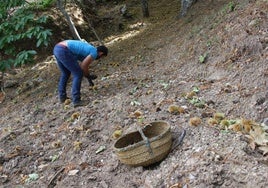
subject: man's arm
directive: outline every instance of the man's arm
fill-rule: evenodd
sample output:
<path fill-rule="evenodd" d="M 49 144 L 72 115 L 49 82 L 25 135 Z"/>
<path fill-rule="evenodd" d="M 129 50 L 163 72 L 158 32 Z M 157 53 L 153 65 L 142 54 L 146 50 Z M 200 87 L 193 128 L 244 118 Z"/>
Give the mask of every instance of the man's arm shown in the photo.
<path fill-rule="evenodd" d="M 86 77 L 90 76 L 89 75 L 89 66 L 93 61 L 94 60 L 91 55 L 89 55 L 81 62 L 80 66 L 83 72 L 83 75 Z"/>

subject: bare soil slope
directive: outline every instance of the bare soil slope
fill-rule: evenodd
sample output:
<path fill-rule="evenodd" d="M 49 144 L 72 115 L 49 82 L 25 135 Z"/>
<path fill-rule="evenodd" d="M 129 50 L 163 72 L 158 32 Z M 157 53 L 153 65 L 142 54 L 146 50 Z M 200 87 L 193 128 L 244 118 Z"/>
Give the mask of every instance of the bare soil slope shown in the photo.
<path fill-rule="evenodd" d="M 29 69 L 24 69 L 14 76 L 8 75 L 5 99 L 1 94 L 0 125 L 0 187 L 110 187 L 115 188 L 130 187 L 268 187 L 268 164 L 265 133 L 252 138 L 252 133 L 263 120 L 268 117 L 268 86 L 267 82 L 268 72 L 268 32 L 267 28 L 268 18 L 268 9 L 267 0 L 237 2 L 224 0 L 198 1 L 184 18 L 175 19 L 178 12 L 177 1 L 166 0 L 151 5 L 151 17 L 146 20 L 139 19 L 129 35 L 110 37 L 105 41 L 111 51 L 106 59 L 93 65 L 91 70 L 98 75 L 95 88 L 89 88 L 86 79 L 82 84 L 82 97 L 91 100 L 87 106 L 73 109 L 70 105 L 59 105 L 56 91 L 59 74 L 53 56 L 49 56 L 46 60 Z M 158 120 L 166 121 L 170 124 L 174 141 L 186 129 L 186 135 L 182 144 L 174 149 L 162 162 L 148 167 L 131 167 L 121 163 L 113 150 L 114 139 L 113 134 L 116 130 L 121 130 L 124 134 L 136 130 L 136 126 Z M 229 122 L 237 122 L 236 126 L 211 122 L 216 113 Z M 176 114 L 170 112 L 170 105 L 179 106 L 181 110 Z M 134 118 L 138 110 L 141 115 L 140 119 Z M 198 117 L 202 122 L 193 121 L 192 117 Z M 130 8 L 137 9 L 132 3 Z"/>

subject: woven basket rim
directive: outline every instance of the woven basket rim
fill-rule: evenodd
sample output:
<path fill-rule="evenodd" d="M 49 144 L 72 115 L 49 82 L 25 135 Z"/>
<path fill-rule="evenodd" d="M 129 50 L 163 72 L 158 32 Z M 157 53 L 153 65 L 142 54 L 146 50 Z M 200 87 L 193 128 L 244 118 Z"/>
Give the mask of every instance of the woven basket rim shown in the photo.
<path fill-rule="evenodd" d="M 139 131 L 133 131 L 131 132 L 130 132 L 126 134 L 120 138 L 115 142 L 113 146 L 114 150 L 118 151 L 119 152 L 124 151 L 131 150 L 137 147 L 144 145 L 146 145 L 146 140 L 142 140 L 138 142 L 128 146 L 122 148 L 118 148 L 114 146 L 122 139 L 126 137 L 130 134 L 132 134 L 137 132 Z M 167 125 L 167 127 L 165 131 L 164 131 L 160 134 L 156 136 L 149 139 L 149 141 L 150 143 L 155 141 L 167 135 L 168 134 L 169 134 L 171 128 L 170 127 L 169 123 L 165 121 L 154 121 L 149 123 L 141 130 L 145 130 L 147 126 L 149 126 L 153 124 L 151 123 L 163 123 Z"/>

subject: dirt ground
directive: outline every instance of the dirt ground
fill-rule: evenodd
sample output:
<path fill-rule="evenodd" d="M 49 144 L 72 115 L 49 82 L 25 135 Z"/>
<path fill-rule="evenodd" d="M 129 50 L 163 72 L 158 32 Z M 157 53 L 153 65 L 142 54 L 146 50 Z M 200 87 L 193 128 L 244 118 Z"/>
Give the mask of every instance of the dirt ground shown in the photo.
<path fill-rule="evenodd" d="M 17 75 L 7 75 L 6 80 L 5 96 L 1 92 L 0 125 L 0 187 L 72 187 L 121 188 L 196 187 L 200 188 L 217 187 L 254 187 L 263 188 L 268 187 L 268 146 L 267 125 L 264 121 L 268 116 L 268 45 L 268 4 L 267 0 L 233 1 L 222 0 L 198 1 L 189 11 L 186 17 L 176 19 L 179 9 L 175 0 L 159 1 L 151 6 L 151 17 L 147 19 L 135 18 L 137 23 L 129 33 L 107 38 L 105 42 L 110 50 L 109 56 L 92 66 L 92 71 L 98 75 L 95 88 L 89 88 L 86 79 L 82 84 L 82 98 L 89 101 L 87 106 L 74 108 L 70 105 L 59 104 L 57 96 L 57 85 L 59 74 L 54 58 L 50 55 L 45 60 L 30 68 L 19 69 Z M 145 124 L 159 120 L 169 122 L 174 142 L 185 129 L 186 135 L 181 145 L 172 150 L 162 162 L 146 167 L 131 167 L 120 162 L 113 148 L 115 142 L 114 133 L 119 130 L 124 135 L 135 130 L 141 123 Z M 175 114 L 172 105 L 182 110 Z M 224 119 L 225 123 L 218 121 L 217 117 Z M 138 8 L 131 4 L 130 9 Z M 139 113 L 139 120 L 135 117 Z M 225 122 L 234 122 L 229 125 Z"/>

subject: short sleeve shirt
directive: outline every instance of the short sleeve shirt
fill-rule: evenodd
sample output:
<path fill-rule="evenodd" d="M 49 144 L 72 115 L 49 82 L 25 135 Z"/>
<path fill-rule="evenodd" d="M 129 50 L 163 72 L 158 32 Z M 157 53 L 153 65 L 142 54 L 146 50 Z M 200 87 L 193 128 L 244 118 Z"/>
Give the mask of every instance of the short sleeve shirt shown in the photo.
<path fill-rule="evenodd" d="M 97 57 L 97 48 L 96 48 L 90 44 L 89 43 L 77 40 L 66 40 L 66 43 L 69 50 L 76 56 L 79 61 L 83 61 L 88 55 L 92 55 L 90 56 L 95 60 Z"/>

